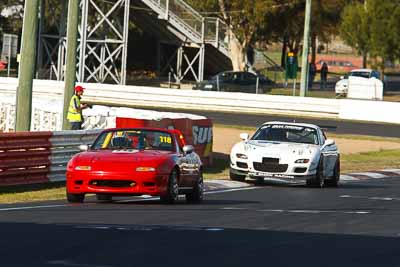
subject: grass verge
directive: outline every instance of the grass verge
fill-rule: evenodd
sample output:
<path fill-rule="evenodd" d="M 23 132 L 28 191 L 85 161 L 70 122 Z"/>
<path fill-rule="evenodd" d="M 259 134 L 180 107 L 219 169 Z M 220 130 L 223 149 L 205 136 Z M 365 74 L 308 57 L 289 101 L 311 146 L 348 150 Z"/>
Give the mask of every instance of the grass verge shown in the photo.
<path fill-rule="evenodd" d="M 367 152 L 345 155 L 341 155 L 341 165 L 342 173 L 346 173 L 364 171 L 369 171 L 385 169 L 400 169 L 400 150 L 380 150 L 382 151 Z"/>
<path fill-rule="evenodd" d="M 0 203 L 7 203 L 30 202 L 47 200 L 56 200 L 65 199 L 65 182 L 55 182 L 57 183 L 45 184 L 38 184 L 18 186 L 9 186 L 0 188 Z"/>

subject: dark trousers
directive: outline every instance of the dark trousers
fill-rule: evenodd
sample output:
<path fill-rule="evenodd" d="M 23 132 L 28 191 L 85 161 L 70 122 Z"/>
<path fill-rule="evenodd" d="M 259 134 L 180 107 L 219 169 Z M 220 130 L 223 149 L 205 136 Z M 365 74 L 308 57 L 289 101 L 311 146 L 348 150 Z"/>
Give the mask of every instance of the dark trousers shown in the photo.
<path fill-rule="evenodd" d="M 315 75 L 309 75 L 308 86 L 310 89 L 312 88 L 315 77 Z"/>
<path fill-rule="evenodd" d="M 71 130 L 81 130 L 82 128 L 82 122 L 71 122 Z"/>
<path fill-rule="evenodd" d="M 323 90 L 327 88 L 327 80 L 325 79 L 321 79 L 320 84 L 320 89 Z"/>

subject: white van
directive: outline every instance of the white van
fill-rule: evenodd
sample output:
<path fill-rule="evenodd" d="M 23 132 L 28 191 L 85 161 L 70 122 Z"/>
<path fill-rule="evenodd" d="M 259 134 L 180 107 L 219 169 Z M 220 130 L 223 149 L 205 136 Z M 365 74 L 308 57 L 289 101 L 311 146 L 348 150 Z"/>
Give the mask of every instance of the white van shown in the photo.
<path fill-rule="evenodd" d="M 340 81 L 336 82 L 335 91 L 337 97 L 344 96 L 344 97 L 362 99 L 368 99 L 383 100 L 383 83 L 381 79 L 381 74 L 377 71 L 370 69 L 354 69 L 344 77 L 342 76 Z"/>

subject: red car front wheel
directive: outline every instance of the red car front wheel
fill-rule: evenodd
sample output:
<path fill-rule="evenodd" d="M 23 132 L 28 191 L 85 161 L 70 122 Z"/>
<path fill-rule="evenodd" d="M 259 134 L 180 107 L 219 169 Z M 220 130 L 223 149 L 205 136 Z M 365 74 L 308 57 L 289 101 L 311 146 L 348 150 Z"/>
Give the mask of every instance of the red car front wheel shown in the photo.
<path fill-rule="evenodd" d="M 178 182 L 178 175 L 176 169 L 174 169 L 171 173 L 168 180 L 168 185 L 167 192 L 164 194 L 160 196 L 160 199 L 163 203 L 172 204 L 177 200 L 178 200 L 179 191 Z"/>
<path fill-rule="evenodd" d="M 76 194 L 68 193 L 67 191 L 67 201 L 71 203 L 82 203 L 84 201 L 85 195 L 83 194 Z"/>

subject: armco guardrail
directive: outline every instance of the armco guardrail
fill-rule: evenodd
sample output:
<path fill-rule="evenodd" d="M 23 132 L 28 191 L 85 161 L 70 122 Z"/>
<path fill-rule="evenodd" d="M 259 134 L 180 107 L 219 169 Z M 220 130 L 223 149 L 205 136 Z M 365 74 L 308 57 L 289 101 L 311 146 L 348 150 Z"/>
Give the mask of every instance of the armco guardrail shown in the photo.
<path fill-rule="evenodd" d="M 19 133 L 0 133 L 0 185 L 7 185 L 22 184 L 46 182 L 48 173 L 51 165 L 50 157 L 51 153 L 51 145 L 50 140 L 51 136 L 51 132 L 23 132 Z"/>
<path fill-rule="evenodd" d="M 353 120 L 362 120 L 400 124 L 400 117 L 396 115 L 400 109 L 400 103 L 391 102 L 345 99 L 331 99 L 266 95 L 188 90 L 155 88 L 154 87 L 126 86 L 88 83 L 82 85 L 87 88 L 83 100 L 106 104 L 110 103 L 114 105 L 129 105 L 147 107 L 160 107 L 231 112 L 238 112 L 268 114 L 285 114 L 304 115 L 328 118 L 335 118 Z M 34 80 L 33 96 L 38 98 L 43 97 L 62 100 L 64 83 L 55 81 Z M 0 78 L 0 93 L 7 95 L 15 95 L 18 80 L 14 78 Z"/>
<path fill-rule="evenodd" d="M 0 133 L 0 186 L 16 185 L 38 183 L 61 181 L 65 180 L 66 165 L 72 156 L 79 152 L 79 144 L 91 144 L 94 140 L 100 130 L 92 130 L 90 131 L 73 131 L 51 132 L 28 132 L 6 133 Z"/>

